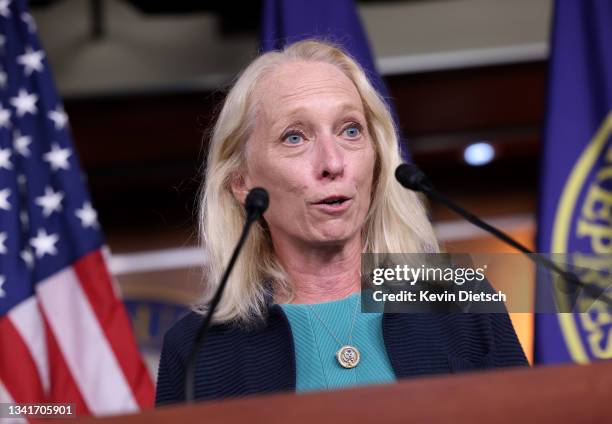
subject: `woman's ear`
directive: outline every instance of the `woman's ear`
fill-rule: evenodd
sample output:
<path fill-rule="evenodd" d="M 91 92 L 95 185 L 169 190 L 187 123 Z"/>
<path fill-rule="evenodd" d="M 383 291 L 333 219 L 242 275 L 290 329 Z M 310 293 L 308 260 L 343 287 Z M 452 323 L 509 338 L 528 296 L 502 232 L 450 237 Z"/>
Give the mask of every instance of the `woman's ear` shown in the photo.
<path fill-rule="evenodd" d="M 249 189 L 247 185 L 246 178 L 243 174 L 236 174 L 231 178 L 231 182 L 230 184 L 232 192 L 237 201 L 242 205 L 244 205 L 246 197 L 249 191 Z"/>

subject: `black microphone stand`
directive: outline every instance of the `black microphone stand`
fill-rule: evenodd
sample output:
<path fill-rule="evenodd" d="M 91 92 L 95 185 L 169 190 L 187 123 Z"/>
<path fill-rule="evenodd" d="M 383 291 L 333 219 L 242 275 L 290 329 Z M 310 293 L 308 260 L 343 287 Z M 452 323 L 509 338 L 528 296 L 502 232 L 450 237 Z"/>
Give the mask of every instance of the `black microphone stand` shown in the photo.
<path fill-rule="evenodd" d="M 227 281 L 247 237 L 251 226 L 267 209 L 269 201 L 268 195 L 266 190 L 262 188 L 254 188 L 248 194 L 245 201 L 245 206 L 247 214 L 245 224 L 239 240 L 234 250 L 224 274 L 212 300 L 209 305 L 207 314 L 197 332 L 195 340 L 185 367 L 185 396 L 186 402 L 191 402 L 194 400 L 195 378 L 195 368 L 197 357 L 203 343 L 205 334 L 211 322 L 214 313 L 222 296 Z"/>
<path fill-rule="evenodd" d="M 529 249 L 505 233 L 485 222 L 473 214 L 456 204 L 443 194 L 436 190 L 431 182 L 423 172 L 415 165 L 403 163 L 397 167 L 395 173 L 396 179 L 406 188 L 415 191 L 423 192 L 446 206 L 457 213 L 476 226 L 490 233 L 499 239 L 522 252 L 535 263 L 544 267 L 558 274 L 565 280 L 573 284 L 575 288 L 580 287 L 584 289 L 586 293 L 595 298 L 605 301 L 608 305 L 612 306 L 612 301 L 599 286 L 584 283 L 573 273 L 563 269 L 547 258 Z"/>

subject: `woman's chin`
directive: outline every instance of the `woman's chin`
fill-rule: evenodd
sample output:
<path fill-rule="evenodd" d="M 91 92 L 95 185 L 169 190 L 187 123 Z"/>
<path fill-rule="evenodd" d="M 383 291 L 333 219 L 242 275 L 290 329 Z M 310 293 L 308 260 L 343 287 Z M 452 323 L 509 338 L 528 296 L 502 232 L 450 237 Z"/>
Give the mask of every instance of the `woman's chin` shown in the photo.
<path fill-rule="evenodd" d="M 355 237 L 355 232 L 346 230 L 338 229 L 334 229 L 328 231 L 322 232 L 315 237 L 315 242 L 319 244 L 326 245 L 341 245 L 345 244 L 350 241 Z"/>

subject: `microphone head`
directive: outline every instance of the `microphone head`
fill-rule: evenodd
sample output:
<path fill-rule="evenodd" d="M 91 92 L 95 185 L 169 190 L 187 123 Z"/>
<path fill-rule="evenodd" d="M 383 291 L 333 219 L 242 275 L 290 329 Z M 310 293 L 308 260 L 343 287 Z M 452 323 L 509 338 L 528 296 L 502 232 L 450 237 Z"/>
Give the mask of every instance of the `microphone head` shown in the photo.
<path fill-rule="evenodd" d="M 264 188 L 256 187 L 251 190 L 246 197 L 245 202 L 245 207 L 247 215 L 250 219 L 257 219 L 267 210 L 269 203 L 269 197 L 267 192 Z"/>
<path fill-rule="evenodd" d="M 416 165 L 404 163 L 396 167 L 395 176 L 399 183 L 406 188 L 415 191 L 423 191 L 431 188 L 431 184 L 426 176 Z"/>

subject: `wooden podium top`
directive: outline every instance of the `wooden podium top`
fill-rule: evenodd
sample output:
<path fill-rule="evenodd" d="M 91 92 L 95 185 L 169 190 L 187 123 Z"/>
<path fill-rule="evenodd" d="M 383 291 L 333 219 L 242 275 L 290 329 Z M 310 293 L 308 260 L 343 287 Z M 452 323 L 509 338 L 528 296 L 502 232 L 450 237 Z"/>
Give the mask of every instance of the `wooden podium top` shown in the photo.
<path fill-rule="evenodd" d="M 600 424 L 612 420 L 609 403 L 612 398 L 612 362 L 599 362 L 588 365 L 549 366 L 531 369 L 507 369 L 458 375 L 447 375 L 405 380 L 396 383 L 298 395 L 291 393 L 260 396 L 165 407 L 133 415 L 99 419 L 87 418 L 76 422 L 125 423 L 180 423 L 198 421 L 208 424 L 217 423 L 264 423 L 319 424 L 323 422 L 376 423 L 462 422 L 529 423 L 591 422 Z"/>

